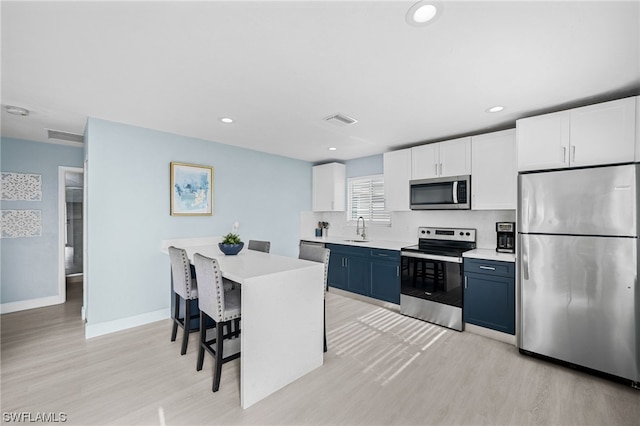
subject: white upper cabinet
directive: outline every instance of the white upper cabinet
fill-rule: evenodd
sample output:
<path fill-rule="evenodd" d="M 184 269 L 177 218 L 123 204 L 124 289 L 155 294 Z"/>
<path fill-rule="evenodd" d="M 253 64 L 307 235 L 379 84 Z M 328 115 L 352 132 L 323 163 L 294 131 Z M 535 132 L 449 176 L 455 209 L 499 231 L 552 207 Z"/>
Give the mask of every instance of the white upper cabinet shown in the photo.
<path fill-rule="evenodd" d="M 516 121 L 517 131 L 517 160 L 518 170 L 536 170 L 568 167 L 567 158 L 569 143 L 570 117 L 568 110 L 554 113 L 522 119 Z"/>
<path fill-rule="evenodd" d="M 346 187 L 346 165 L 338 163 L 327 163 L 329 164 L 318 165 L 313 167 L 313 190 L 312 197 L 313 211 L 345 211 Z"/>
<path fill-rule="evenodd" d="M 539 116 L 517 120 L 517 144 L 518 170 L 536 170 L 629 162 L 634 161 L 636 148 L 636 97 L 617 100 Z"/>
<path fill-rule="evenodd" d="M 384 168 L 385 209 L 388 211 L 406 211 L 410 210 L 409 192 L 409 182 L 411 179 L 411 170 L 412 166 L 411 159 L 411 149 L 405 149 L 396 151 L 388 152 L 383 154 Z"/>
<path fill-rule="evenodd" d="M 472 137 L 471 147 L 472 169 L 471 191 L 472 195 L 472 210 L 499 210 L 504 209 L 515 210 L 517 202 L 517 178 L 516 155 L 516 129 L 501 131 Z"/>
<path fill-rule="evenodd" d="M 412 179 L 423 179 L 437 177 L 444 177 L 471 174 L 471 137 L 465 137 L 447 141 L 429 144 L 411 148 L 412 166 Z"/>
<path fill-rule="evenodd" d="M 439 158 L 439 143 L 432 143 L 411 148 L 411 179 L 421 179 L 437 177 L 439 176 L 438 172 Z"/>
<path fill-rule="evenodd" d="M 580 166 L 617 163 L 634 161 L 635 153 L 635 130 L 636 98 L 626 98 L 619 100 L 598 104 L 571 110 L 570 149 L 570 162 L 572 166 Z"/>

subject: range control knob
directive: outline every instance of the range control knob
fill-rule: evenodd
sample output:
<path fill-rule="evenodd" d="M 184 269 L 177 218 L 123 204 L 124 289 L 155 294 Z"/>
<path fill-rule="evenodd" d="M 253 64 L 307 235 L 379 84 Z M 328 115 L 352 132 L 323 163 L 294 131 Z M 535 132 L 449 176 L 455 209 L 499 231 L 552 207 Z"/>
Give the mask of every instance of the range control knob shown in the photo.
<path fill-rule="evenodd" d="M 466 232 L 466 236 L 470 236 L 470 232 Z"/>
<path fill-rule="evenodd" d="M 432 232 L 428 230 L 427 229 L 426 233 L 429 234 Z"/>
<path fill-rule="evenodd" d="M 460 232 L 460 236 L 463 236 L 465 234 L 462 232 Z"/>

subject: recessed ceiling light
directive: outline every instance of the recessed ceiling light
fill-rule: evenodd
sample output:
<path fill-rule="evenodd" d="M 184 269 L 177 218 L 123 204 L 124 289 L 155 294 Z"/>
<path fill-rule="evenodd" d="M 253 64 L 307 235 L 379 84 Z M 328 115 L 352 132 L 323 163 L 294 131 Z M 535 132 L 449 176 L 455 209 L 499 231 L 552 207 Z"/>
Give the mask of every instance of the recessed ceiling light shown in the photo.
<path fill-rule="evenodd" d="M 335 147 L 329 147 L 328 150 L 331 151 L 335 151 L 338 149 Z"/>
<path fill-rule="evenodd" d="M 436 2 L 432 2 L 423 0 L 414 4 L 408 11 L 406 15 L 406 20 L 410 25 L 417 26 L 423 26 L 433 22 L 439 15 L 439 10 L 441 10 L 441 6 Z"/>
<path fill-rule="evenodd" d="M 6 104 L 5 109 L 8 113 L 15 115 L 24 116 L 28 116 L 30 111 L 26 109 L 21 107 L 7 105 Z"/>
<path fill-rule="evenodd" d="M 504 110 L 504 106 L 495 106 L 486 110 L 486 112 L 492 113 L 496 113 L 501 111 Z"/>
<path fill-rule="evenodd" d="M 231 118 L 227 117 L 223 117 L 219 119 L 222 123 L 229 124 L 233 123 L 235 121 Z"/>

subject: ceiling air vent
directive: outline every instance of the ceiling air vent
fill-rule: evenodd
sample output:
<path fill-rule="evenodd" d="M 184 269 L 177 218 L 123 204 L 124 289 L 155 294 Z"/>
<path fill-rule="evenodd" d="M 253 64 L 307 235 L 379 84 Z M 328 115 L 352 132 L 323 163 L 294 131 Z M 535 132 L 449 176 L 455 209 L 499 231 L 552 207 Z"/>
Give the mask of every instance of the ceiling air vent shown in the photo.
<path fill-rule="evenodd" d="M 48 139 L 62 140 L 63 141 L 83 143 L 84 141 L 84 136 L 79 134 L 75 134 L 66 132 L 58 131 L 47 129 L 48 133 Z"/>
<path fill-rule="evenodd" d="M 334 114 L 327 117 L 324 120 L 335 124 L 343 126 L 350 125 L 357 123 L 357 120 L 353 118 L 343 114 L 337 113 L 339 114 Z"/>

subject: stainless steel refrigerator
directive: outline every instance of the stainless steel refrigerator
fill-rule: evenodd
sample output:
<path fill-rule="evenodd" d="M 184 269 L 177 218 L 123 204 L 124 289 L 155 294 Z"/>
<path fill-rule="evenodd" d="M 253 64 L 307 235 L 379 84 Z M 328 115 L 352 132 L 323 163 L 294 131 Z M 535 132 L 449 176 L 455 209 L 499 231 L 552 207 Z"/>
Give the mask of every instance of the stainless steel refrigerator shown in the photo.
<path fill-rule="evenodd" d="M 630 380 L 635 387 L 640 383 L 640 289 L 638 283 L 639 240 L 638 236 L 640 172 L 640 164 L 623 165 L 519 174 L 519 203 L 518 207 L 520 332 L 518 341 L 520 350 L 549 357 Z"/>

